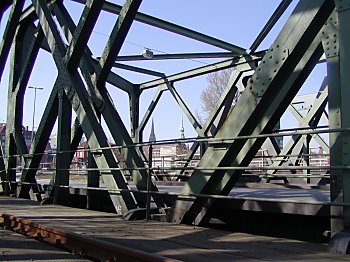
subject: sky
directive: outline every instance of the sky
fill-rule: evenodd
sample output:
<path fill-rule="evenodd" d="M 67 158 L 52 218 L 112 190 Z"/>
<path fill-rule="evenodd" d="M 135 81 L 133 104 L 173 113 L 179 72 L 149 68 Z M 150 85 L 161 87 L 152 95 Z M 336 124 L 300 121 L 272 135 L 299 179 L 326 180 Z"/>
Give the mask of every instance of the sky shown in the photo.
<path fill-rule="evenodd" d="M 205 0 L 198 1 L 178 0 L 157 1 L 151 0 L 144 0 L 141 5 L 139 11 L 217 38 L 244 48 L 248 49 L 281 0 L 247 0 L 243 1 L 235 0 L 223 0 L 219 1 Z M 135 21 L 132 26 L 119 55 L 140 55 L 145 48 L 149 48 L 156 54 L 161 54 L 226 51 L 215 47 L 162 30 Z M 184 117 L 185 137 L 193 137 L 197 134 L 169 92 L 165 92 L 152 116 L 155 124 L 155 131 L 157 139 L 166 139 L 179 138 L 181 117 Z M 34 128 L 38 125 L 47 100 L 57 75 L 57 70 L 51 55 L 44 51 L 40 52 L 28 85 L 44 88 L 37 91 L 35 121 Z M 221 60 L 209 59 L 187 59 L 185 60 L 148 61 L 130 62 L 126 64 L 142 67 L 169 75 L 210 64 Z M 175 87 L 193 113 L 197 110 L 201 112 L 200 94 L 207 86 L 206 75 L 175 83 Z M 96 24 L 88 44 L 93 53 L 94 57 L 100 57 L 110 33 L 118 16 L 102 12 Z M 117 88 L 107 85 L 110 94 L 128 130 L 130 125 L 129 120 L 129 107 L 127 94 Z M 301 90 L 300 94 L 312 93 L 317 91 L 325 74 L 325 66 L 321 64 L 317 66 Z M 25 96 L 24 105 L 24 119 L 23 124 L 31 129 L 33 113 L 33 101 L 34 89 L 28 89 Z M 294 0 L 288 10 L 258 49 L 262 50 L 269 47 L 277 35 L 296 3 Z M 6 99 L 8 80 L 8 61 L 0 85 L 1 95 L 0 120 L 3 123 L 6 119 Z M 134 83 L 140 83 L 156 78 L 149 76 L 114 68 L 113 71 Z M 140 109 L 140 120 L 141 120 L 156 90 L 152 89 L 143 92 L 141 96 Z M 64 2 L 71 16 L 77 23 L 83 9 L 83 5 L 66 0 Z M 297 122 L 287 113 L 282 120 L 281 127 L 286 128 L 294 126 Z M 9 9 L 1 20 L 0 33 L 2 37 L 6 22 Z M 149 138 L 151 120 L 144 131 L 144 140 Z M 119 0 L 111 1 L 121 5 L 125 2 Z"/>

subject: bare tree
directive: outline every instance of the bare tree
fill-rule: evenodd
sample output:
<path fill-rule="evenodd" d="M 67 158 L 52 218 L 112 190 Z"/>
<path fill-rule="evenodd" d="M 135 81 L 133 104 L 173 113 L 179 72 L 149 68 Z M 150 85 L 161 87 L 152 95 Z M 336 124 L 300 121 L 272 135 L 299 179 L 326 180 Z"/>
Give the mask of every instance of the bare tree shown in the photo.
<path fill-rule="evenodd" d="M 220 97 L 228 82 L 233 69 L 229 67 L 229 69 L 219 71 L 208 74 L 207 79 L 208 84 L 207 88 L 203 90 L 200 97 L 201 103 L 202 112 L 198 112 L 196 109 L 196 116 L 199 122 L 203 124 L 208 115 L 209 115 L 215 106 Z"/>

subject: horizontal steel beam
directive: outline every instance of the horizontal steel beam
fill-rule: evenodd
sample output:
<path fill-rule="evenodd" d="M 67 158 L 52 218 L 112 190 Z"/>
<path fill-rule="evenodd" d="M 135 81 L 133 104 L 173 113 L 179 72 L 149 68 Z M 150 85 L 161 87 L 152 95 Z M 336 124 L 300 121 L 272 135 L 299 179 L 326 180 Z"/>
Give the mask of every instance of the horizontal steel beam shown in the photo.
<path fill-rule="evenodd" d="M 163 73 L 138 67 L 122 64 L 118 63 L 114 63 L 113 66 L 113 67 L 126 70 L 135 72 L 144 74 L 151 75 L 159 77 L 163 77 L 164 75 Z"/>
<path fill-rule="evenodd" d="M 140 85 L 140 89 L 141 91 L 164 84 L 168 82 L 174 82 L 206 74 L 236 66 L 240 64 L 246 63 L 246 61 L 242 61 L 240 56 L 239 58 L 236 58 L 220 62 L 205 66 L 197 68 L 176 74 L 152 81 L 141 84 Z M 256 55 L 258 56 L 251 56 L 252 60 L 258 60 L 263 59 L 259 56 L 261 55 L 260 53 Z"/>
<path fill-rule="evenodd" d="M 186 59 L 192 60 L 190 59 L 209 58 L 231 58 L 236 56 L 234 53 L 230 52 L 207 52 L 205 53 L 190 53 L 168 54 L 154 54 L 152 58 L 147 58 L 141 55 L 139 55 L 121 56 L 117 57 L 116 61 L 144 61 L 165 60 Z"/>

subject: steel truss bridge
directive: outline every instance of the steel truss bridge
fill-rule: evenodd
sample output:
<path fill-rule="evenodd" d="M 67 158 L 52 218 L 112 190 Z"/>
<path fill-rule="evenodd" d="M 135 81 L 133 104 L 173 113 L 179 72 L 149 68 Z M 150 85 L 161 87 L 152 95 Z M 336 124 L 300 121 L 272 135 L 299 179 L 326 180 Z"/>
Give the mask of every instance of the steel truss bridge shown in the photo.
<path fill-rule="evenodd" d="M 329 207 L 329 216 L 332 236 L 350 229 L 350 152 L 350 110 L 345 108 L 350 95 L 350 33 L 348 29 L 350 22 L 350 0 L 300 0 L 269 49 L 257 51 L 260 44 L 292 2 L 288 0 L 282 1 L 252 45 L 249 50 L 161 19 L 139 12 L 140 0 L 126 0 L 123 6 L 100 0 L 71 0 L 85 6 L 77 25 L 61 0 L 32 0 L 25 9 L 25 0 L 1 0 L 0 5 L 1 23 L 6 25 L 0 48 L 0 78 L 9 77 L 7 105 L 6 140 L 0 152 L 1 188 L 4 195 L 14 194 L 20 198 L 51 198 L 57 204 L 70 204 L 70 164 L 83 135 L 87 138 L 89 150 L 89 161 L 87 171 L 87 204 L 91 206 L 98 204 L 96 190 L 103 184 L 117 212 L 124 215 L 148 209 L 150 201 L 153 213 L 166 214 L 168 220 L 176 223 L 205 224 L 212 218 L 215 207 L 225 199 L 240 180 L 264 142 L 268 141 L 275 150 L 276 157 L 272 164 L 263 168 L 269 177 L 281 176 L 278 171 L 286 169 L 285 162 L 291 158 L 306 155 L 309 141 L 313 138 L 330 157 L 330 164 L 321 168 L 324 174 L 329 172 L 330 200 L 320 203 Z M 171 94 L 198 134 L 198 138 L 174 142 L 193 143 L 176 175 L 181 175 L 199 147 L 201 152 L 201 159 L 196 167 L 191 167 L 191 176 L 170 204 L 155 182 L 151 162 L 142 150 L 146 145 L 152 149 L 153 144 L 144 143 L 143 131 L 164 92 Z M 154 55 L 151 59 L 226 58 L 225 60 L 171 75 L 164 75 L 149 69 L 126 65 L 121 62 L 148 59 L 140 55 L 130 56 L 119 56 L 120 51 L 134 21 L 136 21 L 220 48 L 223 52 Z M 38 54 L 41 49 L 51 54 L 58 74 L 52 89 L 30 149 L 26 145 L 22 130 L 23 120 L 23 101 Z M 228 68 L 234 69 L 228 83 L 215 107 L 204 124 L 200 124 L 175 88 L 177 82 Z M 318 63 L 327 63 L 327 74 L 313 105 L 306 115 L 295 114 L 299 121 L 299 126 L 284 133 L 293 137 L 282 150 L 278 149 L 274 139 L 285 134 L 275 129 L 278 121 L 288 108 L 307 78 Z M 58 124 L 56 162 L 50 185 L 43 190 L 37 182 L 37 171 L 56 120 Z M 102 54 L 93 54 L 87 44 L 102 10 L 115 15 L 117 19 Z M 107 84 L 114 86 L 129 96 L 130 128 L 125 126 L 106 88 Z M 152 75 L 158 79 L 139 84 L 131 82 L 111 70 L 115 67 Z M 144 91 L 152 88 L 157 90 L 144 116 L 140 117 L 139 101 Z M 107 134 L 100 124 L 102 116 L 116 145 L 112 148 L 107 139 Z M 301 167 L 289 166 L 289 170 L 303 169 L 306 178 L 316 167 L 305 165 Z M 326 109 L 329 125 L 325 127 L 319 127 L 320 118 Z M 19 158 L 22 168 L 19 181 L 16 180 L 16 168 Z M 4 75 L 5 63 L 9 63 L 9 76 Z M 322 138 L 321 133 L 329 134 L 329 143 Z M 8 14 L 7 22 L 3 15 L 6 10 Z M 238 99 L 236 93 L 242 91 Z"/>

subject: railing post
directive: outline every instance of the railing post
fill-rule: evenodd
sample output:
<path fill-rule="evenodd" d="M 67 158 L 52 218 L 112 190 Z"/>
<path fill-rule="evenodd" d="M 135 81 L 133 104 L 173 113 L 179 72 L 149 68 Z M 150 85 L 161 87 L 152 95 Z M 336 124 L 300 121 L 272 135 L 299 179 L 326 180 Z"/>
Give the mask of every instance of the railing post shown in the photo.
<path fill-rule="evenodd" d="M 147 191 L 146 208 L 146 219 L 147 221 L 151 219 L 150 209 L 150 205 L 151 197 L 150 192 L 151 176 L 152 164 L 153 158 L 152 160 L 153 148 L 151 143 L 149 147 L 148 164 L 148 169 L 147 186 Z"/>

